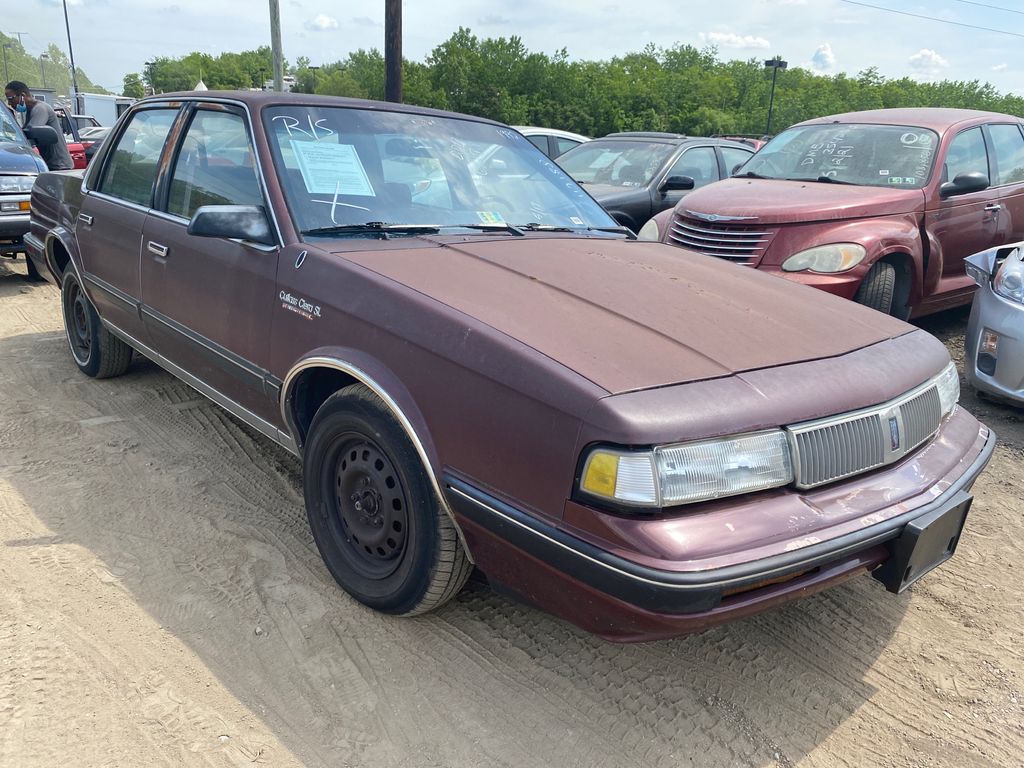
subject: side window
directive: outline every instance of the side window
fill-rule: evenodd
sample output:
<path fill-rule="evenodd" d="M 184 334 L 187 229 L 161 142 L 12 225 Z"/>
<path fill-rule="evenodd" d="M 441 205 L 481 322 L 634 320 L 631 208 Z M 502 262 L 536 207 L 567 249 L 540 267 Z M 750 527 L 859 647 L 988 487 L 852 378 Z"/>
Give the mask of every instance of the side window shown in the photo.
<path fill-rule="evenodd" d="M 710 147 L 697 147 L 685 151 L 668 172 L 668 176 L 687 176 L 694 179 L 694 189 L 707 185 L 719 179 L 718 166 L 714 148 Z"/>
<path fill-rule="evenodd" d="M 151 205 L 153 185 L 157 172 L 158 164 L 166 138 L 177 115 L 177 110 L 168 109 L 142 111 L 135 114 L 126 128 L 110 156 L 98 186 L 98 191 L 120 199 L 147 207 Z"/>
<path fill-rule="evenodd" d="M 1019 127 L 1014 124 L 996 124 L 988 126 L 993 143 L 998 175 L 997 185 L 1001 185 L 1024 182 L 1024 138 Z"/>
<path fill-rule="evenodd" d="M 525 137 L 535 146 L 546 155 L 548 154 L 548 137 L 545 135 L 532 135 L 532 136 Z"/>
<path fill-rule="evenodd" d="M 171 180 L 167 212 L 190 219 L 198 208 L 205 205 L 264 205 L 255 170 L 254 155 L 243 118 L 233 113 L 199 109 L 195 114 L 181 144 Z"/>
<path fill-rule="evenodd" d="M 943 168 L 942 182 L 951 181 L 960 173 L 975 172 L 983 173 L 987 177 L 989 173 L 988 157 L 981 128 L 974 128 L 965 131 L 956 136 L 949 146 Z"/>
<path fill-rule="evenodd" d="M 558 156 L 579 145 L 580 142 L 574 140 L 557 137 L 555 139 L 556 143 L 557 155 Z"/>
<path fill-rule="evenodd" d="M 735 169 L 747 161 L 753 153 L 730 147 L 722 147 L 721 149 L 726 175 L 732 175 Z"/>

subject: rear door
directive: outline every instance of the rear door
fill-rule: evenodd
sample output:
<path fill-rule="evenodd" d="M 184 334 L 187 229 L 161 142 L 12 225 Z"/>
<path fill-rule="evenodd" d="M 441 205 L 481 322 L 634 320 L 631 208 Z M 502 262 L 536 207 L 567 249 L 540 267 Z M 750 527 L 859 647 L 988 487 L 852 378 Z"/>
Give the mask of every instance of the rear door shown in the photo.
<path fill-rule="evenodd" d="M 159 209 L 147 220 L 143 234 L 141 275 L 144 322 L 157 350 L 178 367 L 252 413 L 269 420 L 275 418 L 275 401 L 264 394 L 264 380 L 267 375 L 271 310 L 275 305 L 278 248 L 244 241 L 188 235 L 188 222 L 201 205 L 257 205 L 267 207 L 257 170 L 256 157 L 246 115 L 241 107 L 212 103 L 194 105 L 159 192 Z"/>
<path fill-rule="evenodd" d="M 103 167 L 90 175 L 83 187 L 83 199 L 75 229 L 84 270 L 83 278 L 100 315 L 134 338 L 143 339 L 144 333 L 138 308 L 141 295 L 140 278 L 140 259 L 143 227 L 153 203 L 155 180 L 168 135 L 179 113 L 177 107 L 160 107 L 137 111 L 131 118 L 105 157 Z"/>

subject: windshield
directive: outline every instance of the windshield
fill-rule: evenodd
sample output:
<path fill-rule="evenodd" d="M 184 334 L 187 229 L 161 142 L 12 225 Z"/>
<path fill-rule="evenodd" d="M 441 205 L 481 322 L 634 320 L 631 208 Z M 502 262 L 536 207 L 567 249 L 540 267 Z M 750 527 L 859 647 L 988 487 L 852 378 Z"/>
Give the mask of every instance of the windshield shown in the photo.
<path fill-rule="evenodd" d="M 13 117 L 10 112 L 6 107 L 0 106 L 0 140 L 22 143 L 25 141 L 19 127 L 15 123 Z"/>
<path fill-rule="evenodd" d="M 830 181 L 869 186 L 908 188 L 922 188 L 930 176 L 938 141 L 938 134 L 928 129 L 917 127 L 856 124 L 824 124 L 790 128 L 768 143 L 743 166 L 739 175 L 749 174 L 767 178 Z"/>
<path fill-rule="evenodd" d="M 675 150 L 675 146 L 659 142 L 627 141 L 618 140 L 605 142 L 597 140 L 576 147 L 558 158 L 558 164 L 576 180 L 585 184 L 599 184 L 623 187 L 639 187 L 646 186 Z"/>
<path fill-rule="evenodd" d="M 262 112 L 273 155 L 290 211 L 300 231 L 308 235 L 346 231 L 359 235 L 361 225 L 408 225 L 435 226 L 439 228 L 505 229 L 533 224 L 539 228 L 582 229 L 615 227 L 615 222 L 556 165 L 518 133 L 501 126 L 469 120 L 343 107 L 303 106 L 277 106 Z"/>

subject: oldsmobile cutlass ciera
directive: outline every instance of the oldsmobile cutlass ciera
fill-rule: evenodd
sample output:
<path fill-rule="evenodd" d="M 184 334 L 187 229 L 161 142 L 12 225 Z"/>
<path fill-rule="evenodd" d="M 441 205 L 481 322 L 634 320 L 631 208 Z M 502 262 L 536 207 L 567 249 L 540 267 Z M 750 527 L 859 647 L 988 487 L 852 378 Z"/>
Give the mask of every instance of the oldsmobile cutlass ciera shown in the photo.
<path fill-rule="evenodd" d="M 458 592 L 475 563 L 496 587 L 612 640 L 627 641 L 671 636 L 739 617 L 868 572 L 898 592 L 954 553 L 970 503 L 969 489 L 993 452 L 994 435 L 957 405 L 960 381 L 944 347 L 930 335 L 883 314 L 808 288 L 665 245 L 633 241 L 579 186 L 517 132 L 487 120 L 399 105 L 297 95 L 207 92 L 164 95 L 139 101 L 122 119 L 84 175 L 42 174 L 32 193 L 31 258 L 60 286 L 70 351 L 82 373 L 99 378 L 124 373 L 137 350 L 303 459 L 305 504 L 315 540 L 332 575 L 355 599 L 383 612 L 411 616 L 439 606 Z"/>

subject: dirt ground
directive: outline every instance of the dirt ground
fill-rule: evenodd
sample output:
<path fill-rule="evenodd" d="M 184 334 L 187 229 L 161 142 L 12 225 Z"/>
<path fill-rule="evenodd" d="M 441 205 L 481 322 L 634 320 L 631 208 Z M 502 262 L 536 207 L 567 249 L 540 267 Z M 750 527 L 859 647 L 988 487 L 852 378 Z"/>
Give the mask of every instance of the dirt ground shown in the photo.
<path fill-rule="evenodd" d="M 1022 577 L 1024 546 L 1024 412 L 982 402 L 966 389 L 961 402 L 998 431 L 1001 445 L 975 489 L 976 499 L 957 557 L 902 596 L 891 596 L 869 577 L 740 623 L 678 640 L 635 646 L 609 645 L 531 608 L 507 601 L 475 579 L 455 602 L 424 618 L 395 620 L 369 612 L 337 589 L 315 551 L 303 512 L 297 461 L 143 358 L 123 378 L 95 382 L 78 373 L 66 348 L 56 290 L 24 281 L 24 264 L 4 261 L 0 273 L 0 766 L 352 766 L 413 768 L 487 766 L 646 768 L 686 766 L 1024 766 L 1024 667 Z M 923 322 L 961 359 L 965 311 Z"/>

